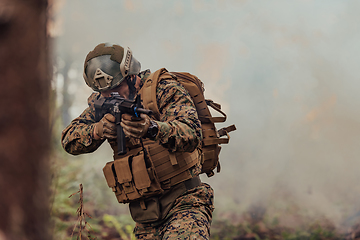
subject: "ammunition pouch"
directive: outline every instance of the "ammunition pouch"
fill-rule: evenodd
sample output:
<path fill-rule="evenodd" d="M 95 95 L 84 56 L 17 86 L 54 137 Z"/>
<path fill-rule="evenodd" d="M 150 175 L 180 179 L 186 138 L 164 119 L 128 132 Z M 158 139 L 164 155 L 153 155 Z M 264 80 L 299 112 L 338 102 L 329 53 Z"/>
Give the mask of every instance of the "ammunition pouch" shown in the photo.
<path fill-rule="evenodd" d="M 163 193 L 163 190 L 160 185 L 160 183 L 156 174 L 155 169 L 152 163 L 149 159 L 144 158 L 144 152 L 142 151 L 134 156 L 131 155 L 126 157 L 120 158 L 106 164 L 103 170 L 108 186 L 112 189 L 115 194 L 119 203 L 127 203 L 134 200 L 159 194 Z"/>
<path fill-rule="evenodd" d="M 131 150 L 126 154 L 120 156 L 114 155 L 115 160 L 106 164 L 103 170 L 108 186 L 112 189 L 116 196 L 119 203 L 127 203 L 139 200 L 149 199 L 154 196 L 162 195 L 163 192 L 170 189 L 176 185 L 193 177 L 190 173 L 189 169 L 200 163 L 200 154 L 197 149 L 191 153 L 186 152 L 178 153 L 170 153 L 167 149 L 152 141 L 144 141 L 145 149 L 138 147 Z M 156 206 L 156 202 L 150 202 L 153 200 L 148 200 L 150 206 Z M 115 154 L 116 152 L 116 146 L 113 146 Z M 145 209 L 144 204 L 141 208 Z"/>
<path fill-rule="evenodd" d="M 129 207 L 131 215 L 131 216 L 135 222 L 142 223 L 146 223 L 158 221 L 162 218 L 162 214 L 160 206 L 160 201 L 158 197 L 151 197 L 146 199 L 130 202 Z"/>

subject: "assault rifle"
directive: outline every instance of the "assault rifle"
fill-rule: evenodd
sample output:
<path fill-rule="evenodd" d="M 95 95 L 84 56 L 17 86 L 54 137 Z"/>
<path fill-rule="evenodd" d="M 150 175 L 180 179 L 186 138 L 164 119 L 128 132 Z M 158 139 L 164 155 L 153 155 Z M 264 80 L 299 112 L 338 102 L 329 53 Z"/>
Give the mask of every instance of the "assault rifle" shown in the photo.
<path fill-rule="evenodd" d="M 109 113 L 115 116 L 115 121 L 117 128 L 117 154 L 120 155 L 126 154 L 126 144 L 125 135 L 122 127 L 120 124 L 123 112 L 139 118 L 142 113 L 149 115 L 153 114 L 151 110 L 144 109 L 141 103 L 141 100 L 139 95 L 133 100 L 129 100 L 122 97 L 116 92 L 112 92 L 110 97 L 101 97 L 94 101 L 95 111 L 95 119 L 97 122 L 101 120 L 105 114 Z"/>

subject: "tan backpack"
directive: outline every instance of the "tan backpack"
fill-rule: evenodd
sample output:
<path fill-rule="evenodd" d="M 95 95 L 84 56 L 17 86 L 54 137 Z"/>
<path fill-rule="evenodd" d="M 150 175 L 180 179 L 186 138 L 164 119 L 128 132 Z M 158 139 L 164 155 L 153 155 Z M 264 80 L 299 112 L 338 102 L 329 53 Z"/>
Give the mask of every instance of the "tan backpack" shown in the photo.
<path fill-rule="evenodd" d="M 140 93 L 141 93 L 144 107 L 153 111 L 156 118 L 159 119 L 160 115 L 156 99 L 156 91 L 157 85 L 161 80 L 168 79 L 176 80 L 182 84 L 189 93 L 196 107 L 199 119 L 201 123 L 203 138 L 201 147 L 202 151 L 202 173 L 206 173 L 209 178 L 214 175 L 214 169 L 217 168 L 217 172 L 220 172 L 219 154 L 221 149 L 220 144 L 227 144 L 230 138 L 228 133 L 237 129 L 234 124 L 233 125 L 217 130 L 214 123 L 226 122 L 226 114 L 221 109 L 221 105 L 213 102 L 214 101 L 204 98 L 204 86 L 201 80 L 189 73 L 183 72 L 169 72 L 164 68 L 163 68 L 151 74 L 145 82 Z M 218 112 L 223 116 L 217 117 L 213 117 L 210 112 L 208 105 Z"/>

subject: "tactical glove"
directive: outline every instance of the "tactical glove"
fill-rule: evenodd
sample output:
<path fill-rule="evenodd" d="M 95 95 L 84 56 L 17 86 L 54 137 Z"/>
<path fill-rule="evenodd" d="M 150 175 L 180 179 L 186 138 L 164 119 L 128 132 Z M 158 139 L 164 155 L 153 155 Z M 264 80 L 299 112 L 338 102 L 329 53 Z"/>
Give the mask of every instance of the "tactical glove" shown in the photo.
<path fill-rule="evenodd" d="M 104 115 L 104 116 L 100 121 L 95 124 L 94 133 L 96 134 L 95 137 L 96 140 L 96 135 L 102 139 L 115 139 L 117 138 L 117 134 L 115 121 L 115 117 L 112 115 L 108 113 Z"/>
<path fill-rule="evenodd" d="M 140 114 L 140 118 L 132 117 L 131 115 L 127 114 L 123 114 L 122 117 L 121 125 L 126 136 L 131 137 L 137 138 L 141 138 L 143 137 L 147 134 L 149 127 L 151 123 L 149 116 L 145 114 Z"/>

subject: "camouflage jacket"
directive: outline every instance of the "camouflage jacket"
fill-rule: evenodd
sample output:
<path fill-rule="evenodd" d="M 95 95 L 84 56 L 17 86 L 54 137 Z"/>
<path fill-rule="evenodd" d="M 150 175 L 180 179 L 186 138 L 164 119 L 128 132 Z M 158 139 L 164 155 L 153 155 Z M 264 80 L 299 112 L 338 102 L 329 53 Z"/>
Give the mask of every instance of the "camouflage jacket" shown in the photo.
<path fill-rule="evenodd" d="M 156 121 L 159 127 L 159 132 L 155 140 L 168 149 L 173 152 L 178 151 L 184 151 L 191 152 L 200 144 L 202 137 L 201 124 L 197 114 L 195 106 L 190 96 L 183 86 L 178 82 L 174 80 L 162 80 L 157 87 L 157 102 L 160 113 L 160 119 Z M 75 155 L 94 152 L 105 140 L 94 140 L 93 135 L 95 120 L 95 111 L 93 105 L 93 101 L 100 97 L 100 93 L 93 93 L 88 100 L 89 107 L 86 108 L 81 115 L 72 121 L 62 132 L 62 147 L 69 153 Z M 140 73 L 141 82 L 140 87 L 141 87 L 150 74 L 149 69 Z"/>

